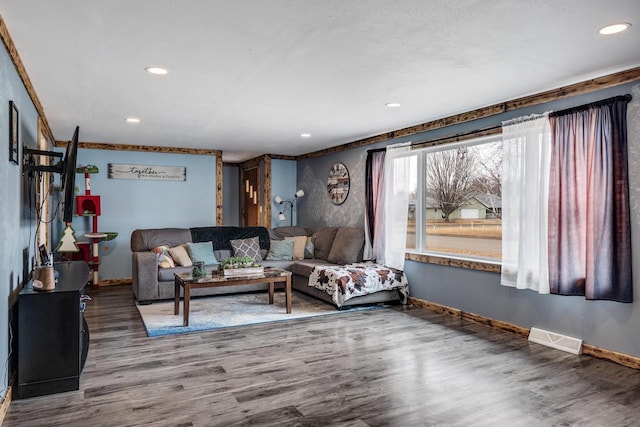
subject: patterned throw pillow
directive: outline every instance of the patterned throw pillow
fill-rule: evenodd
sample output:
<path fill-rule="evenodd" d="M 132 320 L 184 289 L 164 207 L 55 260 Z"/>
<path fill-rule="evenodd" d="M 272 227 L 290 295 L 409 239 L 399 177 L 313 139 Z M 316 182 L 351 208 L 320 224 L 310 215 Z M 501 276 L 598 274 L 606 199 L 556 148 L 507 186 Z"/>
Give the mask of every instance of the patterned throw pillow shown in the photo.
<path fill-rule="evenodd" d="M 291 240 L 271 240 L 270 244 L 270 248 L 265 260 L 292 260 L 293 249 L 294 247 L 294 242 Z"/>
<path fill-rule="evenodd" d="M 306 243 L 306 236 L 295 236 L 293 237 L 285 237 L 285 240 L 289 240 L 293 241 L 293 259 L 300 260 L 304 259 L 304 254 Z"/>
<path fill-rule="evenodd" d="M 188 267 L 193 265 L 193 264 L 186 248 L 186 245 L 181 245 L 169 249 L 169 252 L 175 263 L 179 266 L 183 266 Z"/>
<path fill-rule="evenodd" d="M 310 236 L 306 238 L 304 253 L 304 258 L 307 259 L 313 259 L 314 257 L 314 253 L 315 249 L 314 244 L 314 236 Z"/>
<path fill-rule="evenodd" d="M 241 257 L 246 256 L 252 258 L 256 262 L 262 261 L 262 257 L 260 253 L 259 240 L 257 236 L 253 238 L 245 239 L 230 240 L 231 245 L 233 249 L 234 256 Z"/>
<path fill-rule="evenodd" d="M 156 253 L 158 261 L 158 266 L 161 268 L 171 268 L 175 267 L 175 264 L 169 253 L 169 246 L 159 246 L 152 249 L 152 252 Z"/>

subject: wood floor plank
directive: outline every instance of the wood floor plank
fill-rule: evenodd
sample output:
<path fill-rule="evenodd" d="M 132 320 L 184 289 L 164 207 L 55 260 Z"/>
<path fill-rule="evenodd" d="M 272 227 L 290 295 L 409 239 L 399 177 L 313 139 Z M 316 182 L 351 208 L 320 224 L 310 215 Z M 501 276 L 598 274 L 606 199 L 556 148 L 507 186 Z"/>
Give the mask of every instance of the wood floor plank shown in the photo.
<path fill-rule="evenodd" d="M 91 334 L 91 344 L 79 391 L 13 401 L 4 420 L 4 426 L 241 426 L 245 425 L 338 426 L 547 426 L 551 425 L 610 426 L 634 426 L 640 418 L 640 372 L 588 356 L 577 356 L 527 342 L 525 338 L 464 320 L 416 308 L 398 307 L 187 334 L 148 338 L 128 286 L 113 286 L 93 292 L 86 314 Z"/>

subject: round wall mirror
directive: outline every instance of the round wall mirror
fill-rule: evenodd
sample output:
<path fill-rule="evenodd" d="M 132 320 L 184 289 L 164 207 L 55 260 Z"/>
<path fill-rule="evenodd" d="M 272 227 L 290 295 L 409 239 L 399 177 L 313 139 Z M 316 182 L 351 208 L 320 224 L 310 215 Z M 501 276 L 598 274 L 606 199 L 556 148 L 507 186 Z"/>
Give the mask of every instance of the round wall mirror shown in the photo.
<path fill-rule="evenodd" d="M 350 181 L 349 173 L 347 167 L 341 163 L 334 163 L 329 172 L 327 180 L 327 189 L 329 197 L 332 203 L 339 205 L 345 201 L 349 193 Z"/>

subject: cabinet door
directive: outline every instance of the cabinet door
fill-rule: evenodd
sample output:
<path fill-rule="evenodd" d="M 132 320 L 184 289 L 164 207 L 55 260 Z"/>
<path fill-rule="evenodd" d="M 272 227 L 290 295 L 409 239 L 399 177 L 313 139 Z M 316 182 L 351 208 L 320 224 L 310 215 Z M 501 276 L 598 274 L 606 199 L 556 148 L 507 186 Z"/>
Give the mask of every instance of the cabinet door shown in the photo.
<path fill-rule="evenodd" d="M 20 384 L 40 382 L 79 376 L 80 368 L 80 328 L 79 293 L 75 292 L 54 292 L 37 294 L 21 295 L 19 299 L 19 365 L 18 372 Z"/>

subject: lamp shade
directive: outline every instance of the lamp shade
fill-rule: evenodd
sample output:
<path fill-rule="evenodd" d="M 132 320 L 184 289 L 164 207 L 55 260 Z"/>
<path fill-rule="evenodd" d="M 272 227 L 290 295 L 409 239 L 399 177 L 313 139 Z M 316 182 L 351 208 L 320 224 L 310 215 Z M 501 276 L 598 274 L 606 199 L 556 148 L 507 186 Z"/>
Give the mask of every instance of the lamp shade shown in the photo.
<path fill-rule="evenodd" d="M 300 198 L 304 196 L 305 194 L 303 190 L 301 189 L 300 189 L 296 191 L 295 196 L 295 197 Z"/>
<path fill-rule="evenodd" d="M 283 202 L 283 200 L 280 196 L 276 196 L 275 198 L 275 202 L 279 204 L 282 204 Z"/>
<path fill-rule="evenodd" d="M 280 212 L 278 218 L 281 221 L 285 221 L 286 219 L 286 218 L 283 212 Z"/>

